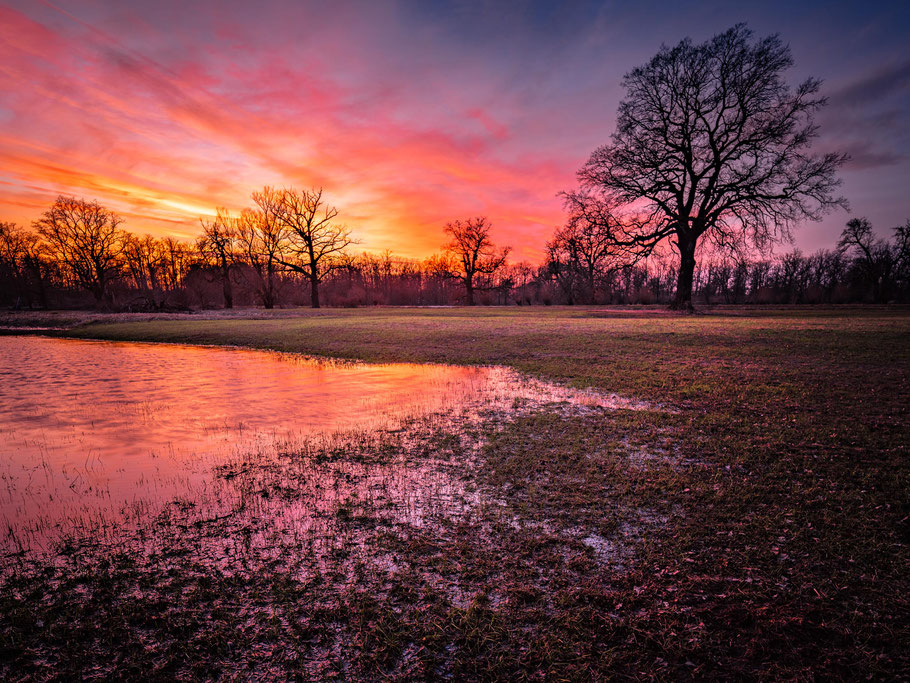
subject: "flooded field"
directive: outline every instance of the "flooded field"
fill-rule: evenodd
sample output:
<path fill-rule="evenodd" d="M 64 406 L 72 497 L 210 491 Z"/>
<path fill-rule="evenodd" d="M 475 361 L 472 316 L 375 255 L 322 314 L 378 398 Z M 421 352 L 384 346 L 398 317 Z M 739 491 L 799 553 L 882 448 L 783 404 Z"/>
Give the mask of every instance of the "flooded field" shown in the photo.
<path fill-rule="evenodd" d="M 129 650 L 164 678 L 301 678 L 311 680 L 373 680 L 384 671 L 420 669 L 430 677 L 461 679 L 446 641 L 451 628 L 476 630 L 471 621 L 530 598 L 555 615 L 550 586 L 577 583 L 584 572 L 628 571 L 634 559 L 633 545 L 652 527 L 669 519 L 647 508 L 602 504 L 600 498 L 619 461 L 599 447 L 544 465 L 540 454 L 565 447 L 540 436 L 541 419 L 559 434 L 583 425 L 607 424 L 621 414 L 644 420 L 654 406 L 608 394 L 577 390 L 533 379 L 506 368 L 340 362 L 243 349 L 0 336 L 0 650 L 11 646 L 18 663 L 0 667 L 0 679 L 22 666 L 38 672 L 64 668 L 80 677 L 108 678 L 124 667 L 111 653 Z M 593 489 L 586 477 L 603 478 Z M 630 450 L 620 439 L 612 447 Z"/>
<path fill-rule="evenodd" d="M 46 550 L 62 538 L 88 538 L 115 543 L 124 530 L 141 530 L 161 515 L 193 513 L 196 519 L 220 519 L 237 512 L 267 527 L 270 534 L 325 536 L 325 524 L 319 522 L 366 500 L 383 505 L 411 523 L 420 523 L 424 510 L 463 509 L 466 499 L 460 477 L 438 466 L 435 456 L 411 462 L 404 455 L 417 423 L 423 431 L 455 426 L 461 431 L 470 430 L 481 411 L 516 407 L 527 402 L 562 402 L 577 406 L 635 407 L 616 397 L 570 390 L 530 380 L 506 369 L 412 364 L 374 365 L 311 359 L 295 355 L 237 349 L 65 340 L 35 337 L 0 337 L 0 517 L 3 535 L 0 547 L 6 554 Z M 382 452 L 365 464 L 363 452 Z"/>

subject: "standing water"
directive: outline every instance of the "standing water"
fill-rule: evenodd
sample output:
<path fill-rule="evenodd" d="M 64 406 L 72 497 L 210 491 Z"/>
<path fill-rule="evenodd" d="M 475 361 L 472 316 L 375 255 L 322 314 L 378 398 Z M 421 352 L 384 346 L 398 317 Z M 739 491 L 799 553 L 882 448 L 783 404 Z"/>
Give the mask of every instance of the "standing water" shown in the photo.
<path fill-rule="evenodd" d="M 174 497 L 199 481 L 213 468 L 238 453 L 340 431 L 390 429 L 408 417 L 444 409 L 481 389 L 488 371 L 481 368 L 408 364 L 373 365 L 314 360 L 294 355 L 246 350 L 168 345 L 63 340 L 35 337 L 0 337 L 0 514 L 4 530 L 39 525 L 58 525 L 103 513 L 116 513 L 126 505 L 151 504 Z"/>
<path fill-rule="evenodd" d="M 468 405 L 503 406 L 520 396 L 616 407 L 617 398 L 563 389 L 525 379 L 506 369 L 412 364 L 368 364 L 310 359 L 299 355 L 237 349 L 139 343 L 120 343 L 9 336 L 0 338 L 0 548 L 10 552 L 45 547 L 62 534 L 106 528 L 116 543 L 116 529 L 125 524 L 144 526 L 174 500 L 192 508 L 207 500 L 237 507 L 238 492 L 223 487 L 243 473 L 276 472 L 277 454 L 301 453 L 318 438 L 323 452 L 344 434 L 374 435 L 401 432 L 407 423 L 423 416 L 458 413 Z M 297 508 L 295 525 L 335 506 L 346 495 L 363 495 L 343 488 L 356 478 L 384 496 L 419 501 L 431 485 L 435 496 L 451 496 L 435 472 L 408 464 L 396 468 L 320 465 L 297 456 L 294 476 L 277 488 L 284 494 L 280 514 L 286 517 L 292 497 Z M 256 479 L 257 493 L 269 494 Z"/>

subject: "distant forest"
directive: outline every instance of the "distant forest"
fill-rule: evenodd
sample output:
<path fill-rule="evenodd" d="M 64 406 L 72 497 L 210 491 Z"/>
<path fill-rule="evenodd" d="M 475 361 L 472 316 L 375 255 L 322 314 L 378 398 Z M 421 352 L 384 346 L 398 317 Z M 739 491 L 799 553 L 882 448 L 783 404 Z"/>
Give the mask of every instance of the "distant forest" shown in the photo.
<path fill-rule="evenodd" d="M 202 235 L 194 242 L 135 235 L 121 228 L 121 218 L 98 203 L 61 196 L 31 229 L 0 222 L 0 306 L 16 309 L 81 308 L 94 307 L 119 311 L 158 311 L 241 306 L 307 306 L 317 304 L 340 307 L 387 305 L 488 305 L 665 304 L 671 301 L 677 284 L 677 258 L 669 252 L 637 260 L 624 259 L 607 248 L 593 226 L 576 225 L 557 229 L 548 244 L 543 264 L 508 261 L 508 249 L 496 249 L 490 240 L 490 223 L 482 218 L 451 222 L 444 230 L 451 239 L 435 256 L 422 260 L 355 251 L 356 243 L 346 229 L 333 226 L 337 211 L 324 205 L 320 191 L 265 190 L 253 196 L 258 206 L 233 217 L 220 210 L 215 219 L 202 221 Z M 835 247 L 806 255 L 797 250 L 776 256 L 703 251 L 695 272 L 693 300 L 696 304 L 822 304 L 910 302 L 910 222 L 894 229 L 890 240 L 876 238 L 867 220 L 851 219 Z M 279 205 L 292 199 L 310 201 L 309 207 L 297 207 L 298 230 L 278 230 Z"/>

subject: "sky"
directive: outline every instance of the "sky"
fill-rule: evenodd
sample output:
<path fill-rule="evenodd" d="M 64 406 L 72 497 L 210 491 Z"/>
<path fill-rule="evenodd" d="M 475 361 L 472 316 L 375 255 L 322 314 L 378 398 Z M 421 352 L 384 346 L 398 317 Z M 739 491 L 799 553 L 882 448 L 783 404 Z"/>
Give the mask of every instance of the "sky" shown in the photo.
<path fill-rule="evenodd" d="M 688 36 L 699 43 L 741 21 L 761 36 L 778 32 L 796 61 L 787 78 L 794 84 L 810 75 L 822 79 L 829 104 L 819 117 L 818 151 L 843 150 L 853 157 L 840 173 L 852 215 L 867 216 L 882 236 L 910 214 L 910 1 L 806 2 L 533 2 L 529 1 L 297 2 L 204 0 L 0 2 L 0 219 L 29 225 L 62 193 L 100 201 L 121 214 L 130 232 L 191 238 L 199 233 L 199 218 L 222 206 L 237 211 L 250 204 L 250 193 L 266 185 L 322 188 L 360 241 L 358 248 L 420 258 L 439 250 L 448 220 L 483 215 L 491 221 L 495 243 L 512 246 L 516 260 L 539 261 L 546 241 L 565 219 L 558 192 L 574 188 L 576 171 L 613 130 L 623 74 Z M 797 229 L 795 246 L 806 251 L 833 246 L 849 214 L 841 211 Z"/>

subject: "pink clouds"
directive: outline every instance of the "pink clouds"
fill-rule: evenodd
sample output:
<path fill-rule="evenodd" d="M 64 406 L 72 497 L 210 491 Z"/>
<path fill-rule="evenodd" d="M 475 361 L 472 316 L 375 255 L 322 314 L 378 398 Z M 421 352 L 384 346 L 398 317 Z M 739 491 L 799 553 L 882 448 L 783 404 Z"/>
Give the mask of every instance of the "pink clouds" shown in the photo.
<path fill-rule="evenodd" d="M 555 193 L 570 183 L 577 159 L 538 158 L 512 141 L 508 106 L 494 114 L 476 103 L 490 96 L 490 83 L 478 83 L 474 93 L 466 87 L 474 67 L 443 75 L 433 66 L 379 72 L 369 64 L 369 48 L 307 46 L 314 55 L 308 62 L 295 44 L 272 44 L 260 49 L 239 24 L 221 16 L 214 43 L 206 42 L 164 63 L 160 59 L 162 37 L 138 19 L 116 31 L 76 21 L 39 20 L 11 9 L 1 9 L 4 41 L 0 79 L 13 120 L 8 134 L 0 138 L 0 162 L 4 168 L 0 196 L 11 218 L 27 225 L 59 191 L 98 199 L 123 212 L 132 231 L 185 236 L 195 234 L 199 212 L 220 205 L 237 208 L 247 204 L 250 192 L 264 185 L 322 185 L 367 249 L 389 249 L 410 256 L 425 256 L 440 247 L 443 223 L 462 216 L 484 214 L 491 219 L 498 242 L 515 244 L 519 258 L 534 258 L 563 214 Z M 126 48 L 134 24 L 149 43 Z"/>
<path fill-rule="evenodd" d="M 517 259 L 537 260 L 548 236 L 565 219 L 556 193 L 574 186 L 574 172 L 612 132 L 622 73 L 651 57 L 661 42 L 674 43 L 689 33 L 699 39 L 742 19 L 738 10 L 684 11 L 667 7 L 660 22 L 646 9 L 529 4 L 388 2 L 262 0 L 258 4 L 219 0 L 132 2 L 65 0 L 66 8 L 25 0 L 9 0 L 0 10 L 0 219 L 28 224 L 61 192 L 97 199 L 122 212 L 133 231 L 190 236 L 198 231 L 198 212 L 221 205 L 237 209 L 249 204 L 249 193 L 266 185 L 322 186 L 366 249 L 388 249 L 410 256 L 426 256 L 444 243 L 442 225 L 461 216 L 487 215 L 498 243 L 513 245 Z M 845 174 L 845 190 L 856 208 L 883 225 L 902 221 L 907 207 L 901 174 L 910 158 L 900 90 L 880 105 L 900 125 L 876 126 L 858 103 L 850 140 L 871 149 L 892 148 L 893 165 L 883 170 L 880 157 Z M 841 215 L 803 229 L 805 250 L 832 245 L 844 221 Z M 799 64 L 824 79 L 837 67 L 810 63 L 812 24 L 793 37 Z M 824 121 L 836 135 L 820 141 L 832 147 L 843 144 L 836 122 Z M 865 50 L 888 49 L 888 40 L 879 39 Z M 847 14 L 838 20 L 846 27 L 855 23 Z M 850 54 L 851 69 L 862 61 Z"/>

